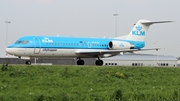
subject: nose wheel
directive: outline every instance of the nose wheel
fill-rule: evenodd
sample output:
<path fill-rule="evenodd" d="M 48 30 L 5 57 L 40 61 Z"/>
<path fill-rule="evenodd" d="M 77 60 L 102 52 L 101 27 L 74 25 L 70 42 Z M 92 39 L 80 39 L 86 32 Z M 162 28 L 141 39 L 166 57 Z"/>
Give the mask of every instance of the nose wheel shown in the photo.
<path fill-rule="evenodd" d="M 29 60 L 27 60 L 26 63 L 27 65 L 31 65 L 31 61 Z"/>

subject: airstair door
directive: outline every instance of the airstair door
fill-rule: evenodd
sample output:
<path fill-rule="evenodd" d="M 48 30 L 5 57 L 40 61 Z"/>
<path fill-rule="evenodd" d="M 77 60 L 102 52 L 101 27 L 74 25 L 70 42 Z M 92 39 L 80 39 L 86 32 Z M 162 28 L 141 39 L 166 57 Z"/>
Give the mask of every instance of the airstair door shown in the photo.
<path fill-rule="evenodd" d="M 40 40 L 40 39 L 35 37 L 33 40 L 34 40 L 34 54 L 39 54 L 40 52 L 41 47 Z"/>

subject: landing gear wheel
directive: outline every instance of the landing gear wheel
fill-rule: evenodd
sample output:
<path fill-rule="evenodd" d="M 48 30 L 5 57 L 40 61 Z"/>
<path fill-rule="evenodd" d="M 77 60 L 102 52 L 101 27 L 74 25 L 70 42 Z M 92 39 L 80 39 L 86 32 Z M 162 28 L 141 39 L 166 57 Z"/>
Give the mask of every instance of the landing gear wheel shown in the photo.
<path fill-rule="evenodd" d="M 27 60 L 26 63 L 27 65 L 31 65 L 31 61 L 29 60 Z"/>
<path fill-rule="evenodd" d="M 77 65 L 84 65 L 84 60 L 78 60 L 77 63 Z"/>
<path fill-rule="evenodd" d="M 96 60 L 95 64 L 98 66 L 102 66 L 103 64 L 103 60 Z"/>

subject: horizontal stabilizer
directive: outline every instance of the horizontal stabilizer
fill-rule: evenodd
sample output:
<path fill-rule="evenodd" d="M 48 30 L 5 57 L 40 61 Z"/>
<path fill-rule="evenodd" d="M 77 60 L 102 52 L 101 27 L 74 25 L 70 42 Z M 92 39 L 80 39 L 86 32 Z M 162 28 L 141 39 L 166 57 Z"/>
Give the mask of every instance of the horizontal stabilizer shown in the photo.
<path fill-rule="evenodd" d="M 141 22 L 141 23 L 149 26 L 149 25 L 157 23 L 164 23 L 175 22 L 173 21 L 159 21 L 151 22 L 153 21 L 149 21 L 145 22 Z"/>

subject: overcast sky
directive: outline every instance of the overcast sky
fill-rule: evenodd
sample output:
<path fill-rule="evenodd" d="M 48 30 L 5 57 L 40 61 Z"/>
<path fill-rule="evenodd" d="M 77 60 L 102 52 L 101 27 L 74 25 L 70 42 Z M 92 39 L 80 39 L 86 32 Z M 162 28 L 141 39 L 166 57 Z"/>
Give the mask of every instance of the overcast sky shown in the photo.
<path fill-rule="evenodd" d="M 143 19 L 152 21 L 171 20 L 176 21 L 172 23 L 162 24 L 155 24 L 151 26 L 148 31 L 147 35 L 145 39 L 146 44 L 145 48 L 151 48 L 158 47 L 163 48 L 157 53 L 160 55 L 172 55 L 178 57 L 180 56 L 180 35 L 179 31 L 180 27 L 180 0 L 0 0 L 0 41 L 1 39 L 0 47 L 1 45 L 0 52 L 2 57 L 5 53 L 6 41 L 6 25 L 5 21 L 8 20 L 11 22 L 8 26 L 8 44 L 12 44 L 19 38 L 23 36 L 30 35 L 39 35 L 66 36 L 89 37 L 115 37 L 115 16 L 112 15 L 116 13 L 120 15 L 117 16 L 117 30 L 118 36 L 122 36 L 128 34 L 138 20 Z M 140 53 L 148 53 L 155 54 L 158 52 L 151 51 Z"/>

